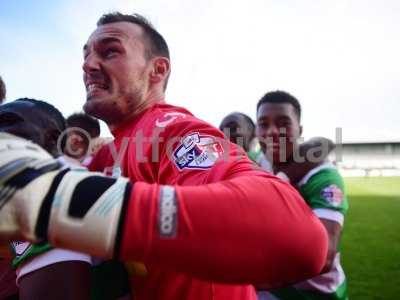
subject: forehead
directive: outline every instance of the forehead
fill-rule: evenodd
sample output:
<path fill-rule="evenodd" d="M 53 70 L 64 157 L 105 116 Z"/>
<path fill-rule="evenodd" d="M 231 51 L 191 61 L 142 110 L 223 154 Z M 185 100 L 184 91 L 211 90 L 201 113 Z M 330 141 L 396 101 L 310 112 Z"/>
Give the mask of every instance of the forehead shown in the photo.
<path fill-rule="evenodd" d="M 262 103 L 258 109 L 257 114 L 258 119 L 262 118 L 275 117 L 287 117 L 292 118 L 296 117 L 297 119 L 297 115 L 295 109 L 293 105 L 289 103 Z"/>
<path fill-rule="evenodd" d="M 143 32 L 142 28 L 139 25 L 128 22 L 117 22 L 98 26 L 94 32 L 90 36 L 84 48 L 91 44 L 96 42 L 100 42 L 107 38 L 114 38 L 120 40 L 140 40 L 142 36 Z"/>

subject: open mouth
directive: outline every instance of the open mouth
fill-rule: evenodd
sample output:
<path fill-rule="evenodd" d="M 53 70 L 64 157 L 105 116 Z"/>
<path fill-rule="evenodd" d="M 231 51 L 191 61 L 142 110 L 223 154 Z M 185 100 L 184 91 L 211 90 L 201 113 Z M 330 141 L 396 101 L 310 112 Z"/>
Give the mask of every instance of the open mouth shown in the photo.
<path fill-rule="evenodd" d="M 108 90 L 108 86 L 104 84 L 94 83 L 92 83 L 87 86 L 87 92 L 90 93 L 100 90 Z"/>
<path fill-rule="evenodd" d="M 109 86 L 105 84 L 99 83 L 89 83 L 86 87 L 87 95 L 88 100 L 97 94 L 109 90 Z"/>

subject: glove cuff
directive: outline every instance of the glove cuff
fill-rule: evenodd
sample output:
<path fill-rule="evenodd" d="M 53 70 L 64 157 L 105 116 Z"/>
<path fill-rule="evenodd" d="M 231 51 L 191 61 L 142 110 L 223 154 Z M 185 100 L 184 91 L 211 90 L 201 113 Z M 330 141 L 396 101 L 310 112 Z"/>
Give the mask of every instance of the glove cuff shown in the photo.
<path fill-rule="evenodd" d="M 116 251 L 115 247 L 123 222 L 124 214 L 123 207 L 130 195 L 131 185 L 127 179 L 122 177 L 117 179 L 106 177 L 88 172 L 74 171 L 70 171 L 63 177 L 55 194 L 51 209 L 47 233 L 49 242 L 53 245 L 62 248 L 66 248 L 105 258 L 112 258 Z"/>

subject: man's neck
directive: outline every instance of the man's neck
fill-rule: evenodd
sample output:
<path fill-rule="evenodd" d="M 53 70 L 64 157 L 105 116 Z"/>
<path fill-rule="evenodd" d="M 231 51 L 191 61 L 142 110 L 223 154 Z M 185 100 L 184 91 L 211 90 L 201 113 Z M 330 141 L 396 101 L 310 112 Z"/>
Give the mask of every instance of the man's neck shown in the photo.
<path fill-rule="evenodd" d="M 132 121 L 138 116 L 151 107 L 159 103 L 164 103 L 165 101 L 165 96 L 164 94 L 156 93 L 151 93 L 145 98 L 148 99 L 144 101 L 139 104 L 136 108 L 132 109 L 132 114 L 123 119 L 118 121 L 119 122 L 109 123 L 107 124 L 110 131 L 112 132 L 119 128 L 125 124 Z"/>

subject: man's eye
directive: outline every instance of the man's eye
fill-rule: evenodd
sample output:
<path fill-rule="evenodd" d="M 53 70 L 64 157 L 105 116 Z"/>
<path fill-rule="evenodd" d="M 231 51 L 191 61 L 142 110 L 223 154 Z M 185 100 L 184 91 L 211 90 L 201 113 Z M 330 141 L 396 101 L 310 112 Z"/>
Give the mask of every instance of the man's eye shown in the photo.
<path fill-rule="evenodd" d="M 106 49 L 103 53 L 103 56 L 106 58 L 111 58 L 117 55 L 120 52 L 116 49 L 112 48 L 110 48 Z"/>

